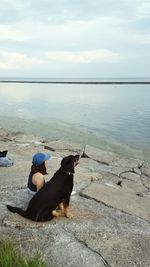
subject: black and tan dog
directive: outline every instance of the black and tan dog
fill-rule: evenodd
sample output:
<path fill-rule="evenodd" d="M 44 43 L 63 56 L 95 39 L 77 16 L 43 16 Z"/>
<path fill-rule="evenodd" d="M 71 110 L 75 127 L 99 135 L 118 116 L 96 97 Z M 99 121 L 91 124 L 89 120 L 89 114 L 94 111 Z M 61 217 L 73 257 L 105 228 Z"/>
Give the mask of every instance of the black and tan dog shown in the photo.
<path fill-rule="evenodd" d="M 62 159 L 60 168 L 59 169 L 50 180 L 46 183 L 44 187 L 39 190 L 30 201 L 27 210 L 25 211 L 20 208 L 7 205 L 7 207 L 10 211 L 15 213 L 15 212 L 26 218 L 30 219 L 34 221 L 46 221 L 50 220 L 55 216 L 60 216 L 60 214 L 64 213 L 66 217 L 71 218 L 72 218 L 72 214 L 69 211 L 69 207 L 70 197 L 73 187 L 73 180 L 74 170 L 75 166 L 79 163 L 79 155 L 71 155 Z M 56 209 L 60 204 L 61 212 Z"/>

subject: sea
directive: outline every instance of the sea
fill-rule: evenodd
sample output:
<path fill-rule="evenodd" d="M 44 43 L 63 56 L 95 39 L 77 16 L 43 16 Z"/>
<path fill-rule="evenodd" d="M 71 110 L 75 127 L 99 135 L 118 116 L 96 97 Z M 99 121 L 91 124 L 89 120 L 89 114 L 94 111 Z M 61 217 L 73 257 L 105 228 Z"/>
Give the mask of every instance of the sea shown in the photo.
<path fill-rule="evenodd" d="M 130 157 L 150 161 L 150 78 L 107 78 L 103 79 L 93 78 L 89 79 L 45 78 L 0 78 L 0 127 L 6 128 L 10 130 L 39 135 L 47 140 L 57 140 L 61 139 L 68 142 L 79 143 L 83 145 L 83 147 L 87 144 L 108 151 L 116 152 L 125 157 Z"/>

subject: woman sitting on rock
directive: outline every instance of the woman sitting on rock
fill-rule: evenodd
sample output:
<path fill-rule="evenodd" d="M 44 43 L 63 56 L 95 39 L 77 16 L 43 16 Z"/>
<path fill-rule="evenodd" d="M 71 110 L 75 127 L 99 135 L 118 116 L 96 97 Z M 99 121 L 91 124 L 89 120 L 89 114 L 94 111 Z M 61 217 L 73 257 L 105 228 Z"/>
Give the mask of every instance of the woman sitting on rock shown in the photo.
<path fill-rule="evenodd" d="M 36 153 L 33 157 L 32 162 L 31 171 L 29 175 L 28 181 L 28 185 L 27 185 L 29 193 L 31 193 L 33 195 L 40 189 L 44 186 L 45 182 L 44 175 L 47 174 L 47 161 L 51 159 L 51 157 L 50 153 L 44 154 L 46 153 Z"/>

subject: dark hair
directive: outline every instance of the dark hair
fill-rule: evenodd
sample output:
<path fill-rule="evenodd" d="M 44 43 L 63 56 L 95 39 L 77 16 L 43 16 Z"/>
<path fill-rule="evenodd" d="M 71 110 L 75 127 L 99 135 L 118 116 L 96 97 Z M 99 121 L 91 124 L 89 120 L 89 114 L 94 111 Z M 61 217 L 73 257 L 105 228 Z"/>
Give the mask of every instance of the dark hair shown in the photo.
<path fill-rule="evenodd" d="M 32 175 L 38 172 L 42 173 L 43 175 L 47 174 L 46 166 L 45 165 L 45 161 L 44 163 L 40 164 L 42 165 L 36 166 L 33 164 L 31 167 L 31 171 Z"/>

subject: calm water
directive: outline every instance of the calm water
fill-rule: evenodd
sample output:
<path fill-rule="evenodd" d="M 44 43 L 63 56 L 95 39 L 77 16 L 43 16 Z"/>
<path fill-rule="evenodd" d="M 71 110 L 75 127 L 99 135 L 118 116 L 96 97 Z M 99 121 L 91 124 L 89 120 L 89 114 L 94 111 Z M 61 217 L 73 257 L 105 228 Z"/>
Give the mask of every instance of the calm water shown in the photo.
<path fill-rule="evenodd" d="M 106 85 L 98 84 L 94 85 L 90 84 L 32 84 L 0 83 L 0 127 L 12 128 L 16 130 L 22 130 L 39 134 L 50 139 L 57 139 L 61 137 L 70 141 L 78 141 L 84 143 L 89 143 L 105 149 L 118 151 L 123 154 L 130 154 L 135 157 L 137 156 L 143 158 L 150 159 L 150 152 L 149 154 L 150 145 L 150 85 L 132 85 L 128 84 L 124 85 Z"/>

